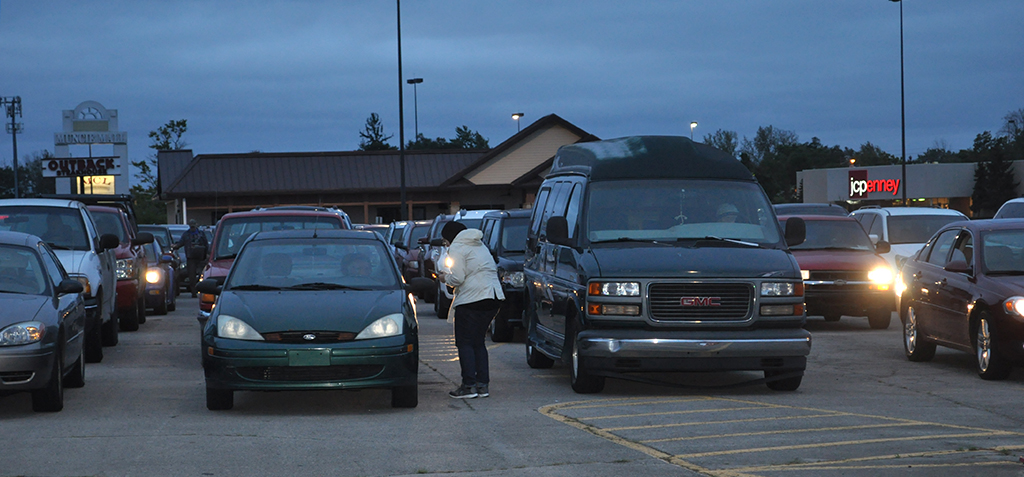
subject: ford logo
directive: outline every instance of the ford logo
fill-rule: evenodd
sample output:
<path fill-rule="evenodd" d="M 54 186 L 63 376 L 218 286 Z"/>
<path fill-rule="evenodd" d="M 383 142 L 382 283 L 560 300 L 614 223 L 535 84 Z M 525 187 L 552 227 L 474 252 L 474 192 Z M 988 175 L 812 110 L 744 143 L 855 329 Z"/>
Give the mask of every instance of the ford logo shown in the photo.
<path fill-rule="evenodd" d="M 303 334 L 302 338 L 307 341 L 311 341 L 316 339 L 316 335 L 311 333 L 307 334 Z"/>

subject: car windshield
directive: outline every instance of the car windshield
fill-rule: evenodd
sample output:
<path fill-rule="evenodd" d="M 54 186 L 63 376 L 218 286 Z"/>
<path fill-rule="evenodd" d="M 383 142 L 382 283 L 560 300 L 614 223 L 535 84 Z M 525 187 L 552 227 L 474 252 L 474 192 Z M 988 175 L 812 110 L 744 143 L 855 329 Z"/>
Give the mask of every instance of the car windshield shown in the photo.
<path fill-rule="evenodd" d="M 9 206 L 0 208 L 0 230 L 21 232 L 38 236 L 49 243 L 54 250 L 90 250 L 91 246 L 81 213 L 77 208 L 34 206 Z"/>
<path fill-rule="evenodd" d="M 789 247 L 794 250 L 839 249 L 847 250 L 874 251 L 872 243 L 860 224 L 854 220 L 805 220 L 806 230 L 806 238 L 804 242 L 798 245 Z"/>
<path fill-rule="evenodd" d="M 986 272 L 990 274 L 1024 274 L 1024 230 L 1001 230 L 986 233 L 982 235 L 982 255 Z"/>
<path fill-rule="evenodd" d="M 120 242 L 124 243 L 129 241 L 126 235 L 126 231 L 121 220 L 119 213 L 113 212 L 91 211 L 97 230 L 100 235 L 107 234 L 111 234 L 116 236 Z"/>
<path fill-rule="evenodd" d="M 778 215 L 825 215 L 844 216 L 849 215 L 847 211 L 841 207 L 827 204 L 778 204 L 774 206 Z"/>
<path fill-rule="evenodd" d="M 482 224 L 482 219 L 461 219 L 458 221 L 467 227 L 467 228 L 471 228 L 480 229 Z"/>
<path fill-rule="evenodd" d="M 167 242 L 167 234 L 165 230 L 161 228 L 155 227 L 148 227 L 140 226 L 139 229 L 140 232 L 146 232 L 150 233 L 154 236 L 154 240 L 162 247 L 169 247 L 169 244 Z"/>
<path fill-rule="evenodd" d="M 406 231 L 404 243 L 408 245 L 411 248 L 415 248 L 420 238 L 426 237 L 430 229 L 428 224 L 424 224 L 420 225 L 415 225 L 410 229 Z"/>
<path fill-rule="evenodd" d="M 501 247 L 505 252 L 516 253 L 524 253 L 527 239 L 527 233 L 529 225 L 529 217 L 522 218 L 510 219 L 505 220 L 502 227 Z"/>
<path fill-rule="evenodd" d="M 953 215 L 890 215 L 888 219 L 888 236 L 890 244 L 922 244 L 927 242 L 934 233 L 947 224 L 955 221 L 966 220 L 962 217 Z"/>
<path fill-rule="evenodd" d="M 0 245 L 0 293 L 7 293 L 37 295 L 45 295 L 47 291 L 47 283 L 42 263 L 32 249 L 25 247 L 6 245 Z"/>
<path fill-rule="evenodd" d="M 780 240 L 779 229 L 773 209 L 756 183 L 748 182 L 709 180 L 625 180 L 592 183 L 589 192 L 589 211 L 586 224 L 586 236 L 593 242 L 636 240 L 644 241 L 657 240 L 703 239 L 710 237 L 742 240 L 758 244 L 777 244 Z"/>
<path fill-rule="evenodd" d="M 389 254 L 381 242 L 359 239 L 296 238 L 292 239 L 258 240 L 251 242 L 237 257 L 225 284 L 225 289 L 248 290 L 272 290 L 389 289 L 397 288 L 399 282 Z"/>
<path fill-rule="evenodd" d="M 149 265 L 154 266 L 157 264 L 160 257 L 164 252 L 162 250 L 163 247 L 157 242 L 156 241 L 143 245 L 145 250 L 147 258 L 147 262 Z"/>
<path fill-rule="evenodd" d="M 1003 205 L 998 211 L 994 218 L 998 219 L 1007 218 L 1024 218 L 1024 202 L 1011 202 Z"/>
<path fill-rule="evenodd" d="M 238 217 L 225 220 L 219 225 L 220 231 L 214 246 L 215 252 L 214 260 L 232 258 L 237 254 L 246 239 L 257 232 L 266 231 L 304 229 L 342 229 L 341 223 L 336 217 L 332 219 L 323 217 L 305 216 L 254 216 L 252 217 Z"/>

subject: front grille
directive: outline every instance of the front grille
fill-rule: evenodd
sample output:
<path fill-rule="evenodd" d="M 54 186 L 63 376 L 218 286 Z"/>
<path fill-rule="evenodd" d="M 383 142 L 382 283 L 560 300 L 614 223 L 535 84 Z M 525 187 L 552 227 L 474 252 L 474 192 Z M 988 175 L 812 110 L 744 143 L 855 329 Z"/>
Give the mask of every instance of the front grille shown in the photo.
<path fill-rule="evenodd" d="M 296 344 L 336 343 L 354 340 L 356 334 L 349 332 L 325 331 L 291 331 L 285 332 L 264 333 L 263 336 L 266 341 L 283 343 Z M 313 335 L 313 340 L 306 339 L 307 335 Z"/>
<path fill-rule="evenodd" d="M 848 292 L 868 289 L 870 282 L 867 271 L 810 271 L 808 280 L 804 282 L 808 293 L 833 292 Z"/>
<path fill-rule="evenodd" d="M 868 271 L 817 271 L 813 270 L 809 272 L 809 281 L 828 281 L 843 280 L 847 282 L 864 281 L 868 281 Z"/>
<path fill-rule="evenodd" d="M 246 379 L 258 381 L 305 382 L 339 381 L 368 378 L 378 375 L 383 369 L 383 365 L 350 365 L 346 366 L 288 366 L 266 367 L 240 367 L 236 369 L 240 376 Z"/>
<path fill-rule="evenodd" d="M 649 286 L 649 307 L 652 318 L 662 320 L 736 320 L 745 319 L 750 313 L 753 297 L 753 288 L 750 284 L 736 283 L 654 283 Z M 690 298 L 691 306 L 683 306 L 684 298 Z M 717 306 L 709 306 L 709 302 L 717 303 Z"/>
<path fill-rule="evenodd" d="M 26 382 L 32 379 L 35 373 L 32 371 L 17 371 L 13 372 L 4 372 L 0 373 L 0 381 L 6 384 L 13 384 Z"/>

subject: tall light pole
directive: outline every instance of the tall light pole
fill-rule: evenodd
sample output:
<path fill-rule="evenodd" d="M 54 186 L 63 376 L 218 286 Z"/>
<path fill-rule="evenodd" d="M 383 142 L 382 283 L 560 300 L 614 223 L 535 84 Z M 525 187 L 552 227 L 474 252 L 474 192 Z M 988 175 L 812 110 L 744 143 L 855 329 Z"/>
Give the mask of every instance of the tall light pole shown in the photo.
<path fill-rule="evenodd" d="M 413 78 L 407 80 L 406 83 L 414 85 L 414 116 L 415 132 L 414 141 L 418 141 L 419 137 L 418 130 L 418 104 L 417 85 L 423 82 L 423 78 Z"/>
<path fill-rule="evenodd" d="M 511 115 L 512 119 L 516 121 L 517 125 L 517 132 L 521 131 L 520 124 L 520 120 L 524 115 L 524 113 L 518 112 Z"/>
<path fill-rule="evenodd" d="M 903 12 L 901 0 L 889 0 L 900 4 L 900 57 L 901 89 L 901 141 L 902 151 L 901 155 L 902 185 L 902 205 L 907 207 L 907 191 L 906 168 L 906 138 L 905 115 L 905 94 L 904 71 L 904 46 L 903 23 Z"/>
<path fill-rule="evenodd" d="M 695 120 L 690 123 L 691 141 L 693 140 L 693 132 L 695 128 L 696 128 L 698 124 Z"/>
<path fill-rule="evenodd" d="M 400 142 L 399 149 L 400 153 L 399 157 L 400 167 L 400 211 L 399 218 L 402 220 L 407 220 L 406 207 L 406 175 L 404 129 L 403 77 L 402 70 L 401 39 L 401 25 L 400 0 L 396 0 L 397 26 L 398 81 L 399 91 L 399 116 Z"/>
<path fill-rule="evenodd" d="M 0 97 L 0 106 L 4 107 L 6 114 L 10 119 L 10 123 L 6 124 L 6 129 L 8 133 L 12 135 L 13 153 L 14 192 L 14 197 L 19 199 L 18 168 L 18 164 L 17 143 L 16 138 L 18 133 L 21 132 L 23 124 L 15 122 L 17 117 L 22 117 L 22 107 L 20 95 L 13 97 Z"/>

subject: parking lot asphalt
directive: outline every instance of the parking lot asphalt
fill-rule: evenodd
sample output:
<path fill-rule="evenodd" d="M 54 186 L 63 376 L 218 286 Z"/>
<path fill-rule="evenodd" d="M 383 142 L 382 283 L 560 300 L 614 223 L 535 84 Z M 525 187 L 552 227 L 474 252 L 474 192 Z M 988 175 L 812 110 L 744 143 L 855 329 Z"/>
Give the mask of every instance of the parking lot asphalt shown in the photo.
<path fill-rule="evenodd" d="M 869 330 L 866 318 L 844 318 L 839 323 L 809 320 L 814 343 L 803 385 L 796 392 L 773 392 L 762 384 L 736 385 L 761 378 L 755 373 L 645 375 L 661 384 L 611 379 L 601 394 L 579 395 L 570 389 L 565 365 L 537 371 L 526 366 L 521 334 L 512 343 L 489 344 L 492 379 L 489 398 L 456 401 L 446 395 L 460 380 L 450 325 L 434 316 L 429 304 L 420 304 L 420 403 L 416 409 L 391 409 L 387 390 L 238 393 L 233 411 L 206 411 L 194 300 L 182 295 L 177 311 L 165 316 L 151 316 L 138 332 L 122 334 L 119 346 L 107 349 L 104 362 L 87 367 L 86 388 L 68 390 L 63 413 L 33 414 L 27 393 L 0 398 L 0 429 L 7 438 L 0 458 L 0 475 L 247 475 L 296 474 L 365 475 L 711 475 L 715 476 L 842 475 L 1024 475 L 1024 412 L 1019 405 L 1024 385 L 1024 372 L 1016 369 L 1007 381 L 984 382 L 974 374 L 971 355 L 940 349 L 932 363 L 910 363 L 903 357 L 897 320 L 888 330 Z"/>

